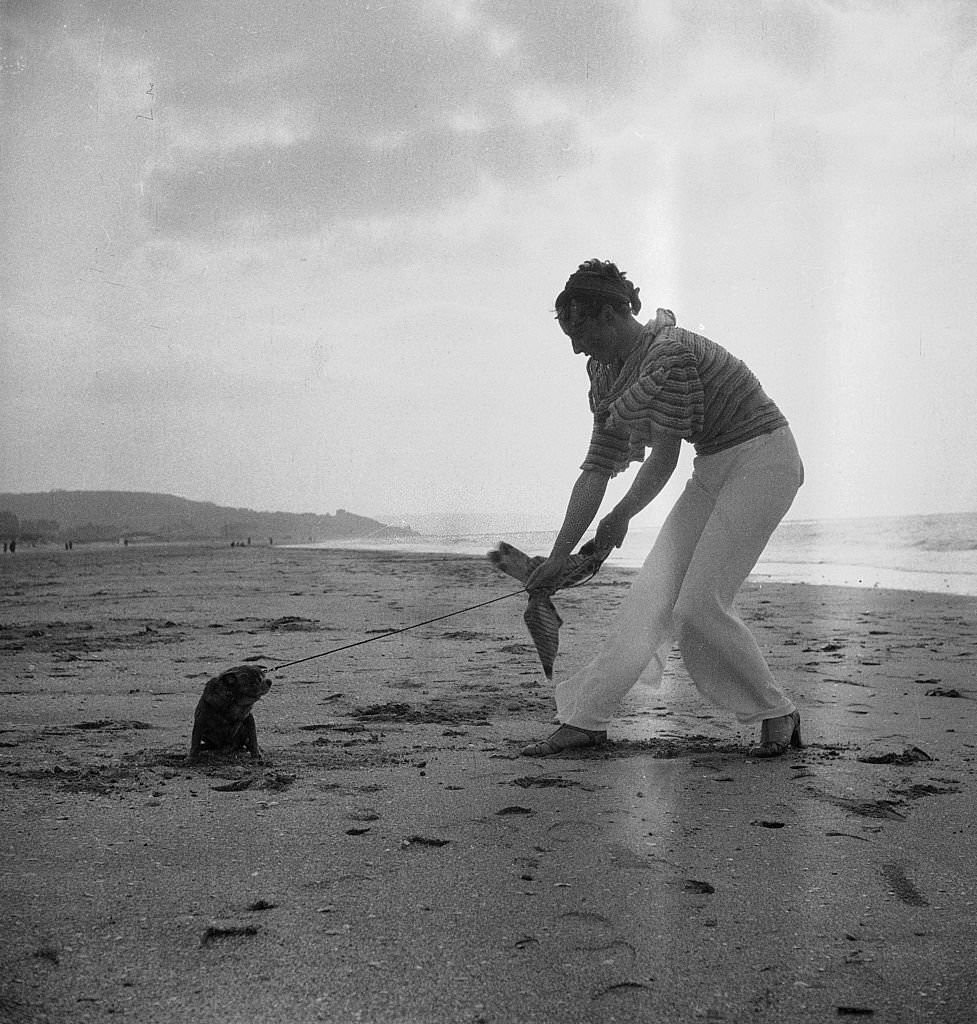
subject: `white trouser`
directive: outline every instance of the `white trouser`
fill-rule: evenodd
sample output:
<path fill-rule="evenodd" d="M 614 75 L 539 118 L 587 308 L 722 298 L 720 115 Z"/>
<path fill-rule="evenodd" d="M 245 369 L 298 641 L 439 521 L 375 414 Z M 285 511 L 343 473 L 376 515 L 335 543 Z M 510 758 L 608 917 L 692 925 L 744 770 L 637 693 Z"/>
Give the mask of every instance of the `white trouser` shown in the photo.
<path fill-rule="evenodd" d="M 626 694 L 638 682 L 659 686 L 672 641 L 677 640 L 686 667 L 696 687 L 710 702 L 733 713 L 742 725 L 791 713 L 796 707 L 778 687 L 755 640 L 733 608 L 735 595 L 756 563 L 769 538 L 789 508 L 803 480 L 803 468 L 792 433 L 787 426 L 713 455 L 695 457 L 692 477 L 665 522 L 650 553 L 616 616 L 612 633 L 593 660 L 556 687 L 557 718 L 564 723 L 591 730 L 604 729 Z"/>

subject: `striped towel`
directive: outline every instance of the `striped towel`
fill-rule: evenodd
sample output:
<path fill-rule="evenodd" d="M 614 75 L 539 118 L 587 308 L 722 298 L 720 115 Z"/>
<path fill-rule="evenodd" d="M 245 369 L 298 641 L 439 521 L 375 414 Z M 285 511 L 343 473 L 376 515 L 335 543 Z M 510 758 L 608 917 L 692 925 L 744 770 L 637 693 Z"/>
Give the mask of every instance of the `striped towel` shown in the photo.
<path fill-rule="evenodd" d="M 524 620 L 535 646 L 547 679 L 552 679 L 553 667 L 559 644 L 559 628 L 564 623 L 551 600 L 551 594 L 559 589 L 580 584 L 595 575 L 611 550 L 598 550 L 590 540 L 576 553 L 569 557 L 563 574 L 552 591 L 537 589 L 530 592 Z M 524 584 L 534 570 L 546 560 L 540 556 L 531 557 L 506 542 L 501 542 L 488 555 L 489 560 L 499 569 Z"/>

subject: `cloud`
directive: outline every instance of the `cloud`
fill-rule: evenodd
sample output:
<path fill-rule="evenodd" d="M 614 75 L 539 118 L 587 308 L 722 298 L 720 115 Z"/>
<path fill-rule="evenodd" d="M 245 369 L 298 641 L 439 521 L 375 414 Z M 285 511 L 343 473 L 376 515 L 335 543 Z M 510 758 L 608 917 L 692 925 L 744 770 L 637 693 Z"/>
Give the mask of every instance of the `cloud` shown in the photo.
<path fill-rule="evenodd" d="M 588 153 L 580 143 L 594 96 L 612 97 L 634 72 L 627 59 L 636 52 L 623 6 L 608 3 L 599 10 L 561 5 L 430 4 L 374 10 L 368 5 L 317 6 L 291 3 L 259 20 L 248 3 L 218 5 L 226 31 L 218 39 L 213 18 L 188 8 L 183 47 L 172 47 L 171 32 L 154 23 L 147 48 L 161 51 L 153 77 L 156 148 L 144 174 L 145 214 L 163 232 L 220 239 L 238 223 L 253 223 L 251 211 L 260 209 L 268 230 L 298 234 L 378 212 L 425 210 L 474 192 L 486 177 L 519 188 L 568 172 Z M 564 46 L 552 46 L 556 23 Z M 102 33 L 100 49 L 111 44 Z"/>
<path fill-rule="evenodd" d="M 246 0 L 160 5 L 113 1 L 6 4 L 4 82 L 11 116 L 2 127 L 7 258 L 0 269 L 5 295 L 5 428 L 36 424 L 16 479 L 34 479 L 43 463 L 49 486 L 71 486 L 74 469 L 105 486 L 124 480 L 246 504 L 288 494 L 290 505 L 392 508 L 399 494 L 416 509 L 443 499 L 556 508 L 579 463 L 589 427 L 584 374 L 552 323 L 551 302 L 575 264 L 591 256 L 615 259 L 634 274 L 649 313 L 662 304 L 747 358 L 796 425 L 810 468 L 809 496 L 864 504 L 901 473 L 885 440 L 917 428 L 901 411 L 915 402 L 941 409 L 923 425 L 962 466 L 976 439 L 966 417 L 970 326 L 977 315 L 972 285 L 977 136 L 975 17 L 969 4 L 679 0 L 670 3 L 440 0 L 403 4 Z M 877 473 L 840 471 L 835 449 L 858 438 Z"/>
<path fill-rule="evenodd" d="M 278 103 L 267 110 L 253 106 L 243 110 L 218 109 L 196 113 L 192 124 L 184 120 L 185 112 L 178 108 L 168 112 L 166 124 L 168 161 L 173 164 L 185 159 L 191 168 L 203 157 L 213 154 L 224 156 L 243 150 L 278 150 L 291 148 L 308 140 L 313 132 L 313 118 L 310 110 Z"/>

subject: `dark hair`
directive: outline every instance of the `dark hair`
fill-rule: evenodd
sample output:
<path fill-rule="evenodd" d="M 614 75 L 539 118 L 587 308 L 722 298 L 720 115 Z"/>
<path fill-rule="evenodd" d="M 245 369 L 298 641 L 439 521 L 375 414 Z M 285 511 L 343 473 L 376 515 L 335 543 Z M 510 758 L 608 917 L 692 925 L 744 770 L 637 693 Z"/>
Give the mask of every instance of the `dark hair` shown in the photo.
<path fill-rule="evenodd" d="M 558 320 L 575 322 L 598 315 L 605 305 L 609 305 L 617 312 L 623 314 L 640 312 L 641 304 L 638 294 L 639 290 L 613 262 L 591 259 L 581 263 L 577 270 L 567 281 L 563 290 L 556 299 L 555 308 Z"/>

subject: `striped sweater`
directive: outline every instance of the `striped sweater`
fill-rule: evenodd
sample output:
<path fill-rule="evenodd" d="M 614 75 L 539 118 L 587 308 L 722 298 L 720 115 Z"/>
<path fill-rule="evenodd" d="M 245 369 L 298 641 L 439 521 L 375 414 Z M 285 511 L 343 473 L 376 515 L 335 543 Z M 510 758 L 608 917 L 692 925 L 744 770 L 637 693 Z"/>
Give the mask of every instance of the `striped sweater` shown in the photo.
<path fill-rule="evenodd" d="M 676 326 L 672 311 L 659 309 L 657 319 L 647 325 L 636 348 L 622 364 L 606 365 L 591 359 L 587 366 L 591 385 L 589 398 L 595 424 L 587 456 L 581 468 L 616 475 L 632 462 L 644 460 L 646 448 L 663 438 L 680 438 L 693 443 L 698 455 L 713 454 L 786 425 L 787 421 L 746 364 L 709 339 Z"/>

